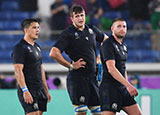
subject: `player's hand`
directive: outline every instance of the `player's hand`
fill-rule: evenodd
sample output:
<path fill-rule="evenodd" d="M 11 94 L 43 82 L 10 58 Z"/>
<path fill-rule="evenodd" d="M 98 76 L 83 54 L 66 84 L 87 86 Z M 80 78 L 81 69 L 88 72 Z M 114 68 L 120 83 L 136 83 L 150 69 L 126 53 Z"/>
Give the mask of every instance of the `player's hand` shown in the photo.
<path fill-rule="evenodd" d="M 32 96 L 29 91 L 27 91 L 23 93 L 24 101 L 28 104 L 32 104 L 33 103 L 33 99 Z"/>
<path fill-rule="evenodd" d="M 51 96 L 49 92 L 47 93 L 48 101 L 49 103 L 51 100 Z"/>
<path fill-rule="evenodd" d="M 134 86 L 130 85 L 126 87 L 131 96 L 137 96 L 138 95 L 138 91 L 137 90 Z"/>
<path fill-rule="evenodd" d="M 80 58 L 79 60 L 75 62 L 73 61 L 72 65 L 73 63 L 73 69 L 85 68 L 86 63 L 83 58 Z"/>

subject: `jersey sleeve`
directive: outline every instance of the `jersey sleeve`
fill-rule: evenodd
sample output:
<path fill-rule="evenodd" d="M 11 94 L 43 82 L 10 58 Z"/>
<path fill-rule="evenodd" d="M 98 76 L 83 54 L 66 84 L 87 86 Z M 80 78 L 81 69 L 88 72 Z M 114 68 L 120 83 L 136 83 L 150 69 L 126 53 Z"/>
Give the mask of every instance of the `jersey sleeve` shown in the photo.
<path fill-rule="evenodd" d="M 101 43 L 103 41 L 104 37 L 104 33 L 99 29 L 95 26 L 93 26 L 94 31 L 96 34 L 96 41 L 100 42 Z"/>
<path fill-rule="evenodd" d="M 68 37 L 69 39 L 69 34 L 66 33 L 68 32 L 63 32 L 59 37 L 57 41 L 53 47 L 54 47 L 58 48 L 61 52 L 65 51 L 68 47 L 69 45 L 69 41 Z"/>
<path fill-rule="evenodd" d="M 15 46 L 13 49 L 12 55 L 13 63 L 16 64 L 24 64 L 25 58 L 25 53 L 24 48 L 19 46 Z"/>
<path fill-rule="evenodd" d="M 115 60 L 115 56 L 114 49 L 113 45 L 109 42 L 107 42 L 105 41 L 101 47 L 100 49 L 101 51 L 100 50 L 101 54 L 103 60 L 102 61 L 104 62 L 108 60 Z"/>

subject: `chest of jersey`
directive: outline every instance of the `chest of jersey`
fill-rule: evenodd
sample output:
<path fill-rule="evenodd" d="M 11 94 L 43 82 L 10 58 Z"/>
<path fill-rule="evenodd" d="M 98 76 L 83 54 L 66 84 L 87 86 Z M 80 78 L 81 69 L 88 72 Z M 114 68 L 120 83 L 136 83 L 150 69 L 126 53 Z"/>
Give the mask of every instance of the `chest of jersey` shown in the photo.
<path fill-rule="evenodd" d="M 127 59 L 127 52 L 128 54 L 127 47 L 124 45 L 120 45 L 115 43 L 113 44 L 115 51 L 115 56 L 117 60 L 126 61 Z"/>
<path fill-rule="evenodd" d="M 27 48 L 26 55 L 27 53 L 26 60 L 27 62 L 31 62 L 32 63 L 38 61 L 42 59 L 41 49 L 37 46 L 36 45 L 34 46 L 27 46 Z"/>
<path fill-rule="evenodd" d="M 85 29 L 84 31 L 77 31 L 73 33 L 72 33 L 71 37 L 72 43 L 71 42 L 72 46 L 73 47 L 82 48 L 82 49 L 86 47 L 88 47 L 88 48 L 93 46 L 94 48 L 96 45 L 96 36 L 93 31 L 92 29 L 87 29 L 89 30 Z"/>

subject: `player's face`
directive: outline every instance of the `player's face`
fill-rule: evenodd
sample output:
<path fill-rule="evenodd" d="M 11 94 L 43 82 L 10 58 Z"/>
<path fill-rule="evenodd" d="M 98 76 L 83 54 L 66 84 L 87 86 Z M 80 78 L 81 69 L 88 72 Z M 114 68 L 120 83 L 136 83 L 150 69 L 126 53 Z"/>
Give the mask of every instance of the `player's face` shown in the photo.
<path fill-rule="evenodd" d="M 39 24 L 36 22 L 32 22 L 29 27 L 30 28 L 27 28 L 26 34 L 28 34 L 29 38 L 33 39 L 34 40 L 38 39 L 39 33 Z"/>
<path fill-rule="evenodd" d="M 85 12 L 83 10 L 83 12 L 75 14 L 75 12 L 73 12 L 73 17 L 71 18 L 74 26 L 78 28 L 83 28 L 85 24 Z"/>
<path fill-rule="evenodd" d="M 126 35 L 127 30 L 127 26 L 125 21 L 116 21 L 112 26 L 112 28 L 111 28 L 114 35 L 118 37 L 117 38 L 121 39 L 124 38 L 125 34 Z"/>

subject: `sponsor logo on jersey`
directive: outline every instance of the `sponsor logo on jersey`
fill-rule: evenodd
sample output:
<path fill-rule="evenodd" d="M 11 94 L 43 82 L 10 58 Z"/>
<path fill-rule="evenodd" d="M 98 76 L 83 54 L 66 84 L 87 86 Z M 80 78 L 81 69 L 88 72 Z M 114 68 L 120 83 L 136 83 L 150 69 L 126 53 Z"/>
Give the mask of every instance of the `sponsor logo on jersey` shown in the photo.
<path fill-rule="evenodd" d="M 31 48 L 29 46 L 27 47 L 29 51 L 29 52 L 33 52 Z"/>
<path fill-rule="evenodd" d="M 88 39 L 90 38 L 86 37 L 85 36 L 86 40 L 90 40 Z"/>
<path fill-rule="evenodd" d="M 116 44 L 115 46 L 117 51 L 119 52 L 120 51 L 118 46 Z"/>
<path fill-rule="evenodd" d="M 37 45 L 37 49 L 41 52 L 41 50 Z"/>
<path fill-rule="evenodd" d="M 76 31 L 75 33 L 74 36 L 75 34 L 75 39 L 78 39 L 79 37 L 78 33 Z"/>

